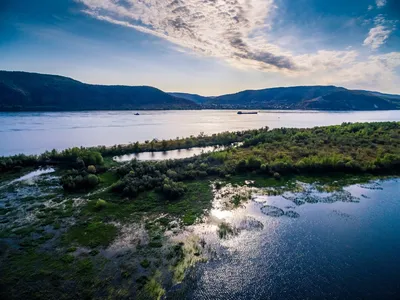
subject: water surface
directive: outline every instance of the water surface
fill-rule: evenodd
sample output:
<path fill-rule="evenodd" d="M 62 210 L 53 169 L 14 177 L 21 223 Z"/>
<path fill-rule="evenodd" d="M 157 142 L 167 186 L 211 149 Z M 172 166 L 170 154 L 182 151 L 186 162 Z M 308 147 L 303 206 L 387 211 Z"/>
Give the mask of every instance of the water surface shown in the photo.
<path fill-rule="evenodd" d="M 153 160 L 153 161 L 157 160 L 176 159 L 182 159 L 191 157 L 199 155 L 203 153 L 206 153 L 218 150 L 223 150 L 225 147 L 216 147 L 211 146 L 207 147 L 194 147 L 186 149 L 170 150 L 166 151 L 162 151 L 146 152 L 129 154 L 117 156 L 116 155 L 113 159 L 118 162 L 125 162 L 134 159 L 145 161 Z"/>
<path fill-rule="evenodd" d="M 292 111 L 262 111 L 256 115 L 238 115 L 236 110 L 204 110 L 200 111 L 141 111 L 139 116 L 134 115 L 135 111 L 106 111 L 72 112 L 0 113 L 0 155 L 11 155 L 19 153 L 38 154 L 48 150 L 55 149 L 59 150 L 75 146 L 113 145 L 154 139 L 166 139 L 196 135 L 202 132 L 210 134 L 226 131 L 232 131 L 261 128 L 267 125 L 271 128 L 284 127 L 311 127 L 321 125 L 329 125 L 338 124 L 345 122 L 400 121 L 400 111 L 338 112 Z"/>
<path fill-rule="evenodd" d="M 200 263 L 190 272 L 182 284 L 169 294 L 169 298 L 192 299 L 280 299 L 284 300 L 297 299 L 398 299 L 400 295 L 400 233 L 400 179 L 388 179 L 366 184 L 351 185 L 335 193 L 319 192 L 307 187 L 303 193 L 286 193 L 282 196 L 255 195 L 245 206 L 234 211 L 215 210 L 214 216 L 233 224 L 241 224 L 240 219 L 247 218 L 253 224 L 262 225 L 240 231 L 238 235 L 222 241 L 222 246 L 207 263 Z M 294 211 L 299 215 L 273 214 L 266 214 L 262 207 L 270 207 L 284 211 Z M 212 247 L 213 242 L 208 239 L 208 245 Z"/>

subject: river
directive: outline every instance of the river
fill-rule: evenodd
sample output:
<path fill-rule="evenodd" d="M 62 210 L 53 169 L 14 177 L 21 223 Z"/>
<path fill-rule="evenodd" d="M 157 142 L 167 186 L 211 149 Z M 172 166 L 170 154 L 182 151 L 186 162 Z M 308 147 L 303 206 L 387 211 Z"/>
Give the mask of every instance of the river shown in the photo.
<path fill-rule="evenodd" d="M 139 116 L 134 115 L 135 111 L 96 111 L 74 112 L 54 112 L 0 113 L 0 155 L 12 155 L 20 153 L 31 154 L 38 154 L 48 150 L 55 149 L 60 150 L 75 146 L 89 146 L 122 144 L 132 142 L 150 140 L 154 138 L 161 139 L 166 139 L 196 135 L 202 132 L 209 134 L 225 131 L 233 131 L 259 128 L 266 126 L 271 128 L 288 127 L 308 127 L 339 124 L 348 122 L 400 121 L 400 111 L 335 112 L 299 111 L 261 111 L 256 115 L 237 115 L 237 111 L 225 110 L 203 110 L 199 111 L 141 111 Z"/>

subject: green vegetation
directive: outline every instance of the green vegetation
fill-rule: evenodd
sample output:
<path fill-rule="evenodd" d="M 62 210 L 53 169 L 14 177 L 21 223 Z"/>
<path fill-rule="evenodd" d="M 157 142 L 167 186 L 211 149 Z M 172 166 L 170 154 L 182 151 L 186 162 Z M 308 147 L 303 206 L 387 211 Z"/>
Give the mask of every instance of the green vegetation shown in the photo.
<path fill-rule="evenodd" d="M 102 199 L 98 199 L 96 202 L 96 203 L 94 207 L 95 210 L 101 210 L 106 208 L 107 207 L 107 203 L 106 201 Z"/>
<path fill-rule="evenodd" d="M 218 226 L 218 234 L 219 238 L 224 239 L 228 238 L 230 236 L 237 234 L 236 230 L 230 224 L 223 222 Z"/>
<path fill-rule="evenodd" d="M 111 187 L 112 191 L 126 197 L 134 198 L 145 191 L 154 190 L 161 193 L 167 198 L 172 199 L 182 197 L 185 192 L 185 186 L 181 182 L 206 178 L 223 177 L 254 172 L 265 175 L 278 180 L 285 174 L 336 172 L 359 173 L 367 172 L 376 173 L 387 173 L 396 172 L 400 166 L 400 123 L 387 123 L 353 124 L 343 124 L 338 126 L 320 127 L 309 129 L 276 129 L 269 131 L 263 130 L 244 140 L 244 146 L 237 148 L 230 148 L 224 151 L 217 152 L 186 159 L 151 162 L 141 162 L 134 160 L 116 170 L 121 179 Z M 233 201 L 238 204 L 240 199 Z"/>
<path fill-rule="evenodd" d="M 37 156 L 16 156 L 9 158 L 0 158 L 0 173 L 5 176 L 0 179 L 6 183 L 16 178 L 21 169 L 48 164 L 56 166 L 55 178 L 43 174 L 33 185 L 16 182 L 0 189 L 0 197 L 6 199 L 0 210 L 0 286 L 5 287 L 0 293 L 1 298 L 47 299 L 60 298 L 128 298 L 133 295 L 138 299 L 158 299 L 164 295 L 166 287 L 182 280 L 187 269 L 202 258 L 203 244 L 199 240 L 188 238 L 183 243 L 171 242 L 167 235 L 179 233 L 182 227 L 197 223 L 212 205 L 213 188 L 224 194 L 226 184 L 263 187 L 266 194 L 276 195 L 288 191 L 302 192 L 304 187 L 296 181 L 320 183 L 318 191 L 338 191 L 346 184 L 366 181 L 375 175 L 394 174 L 400 170 L 400 123 L 387 122 L 366 124 L 348 124 L 308 129 L 264 129 L 164 141 L 149 141 L 142 144 L 136 143 L 124 146 L 69 149 L 61 152 L 53 151 Z M 234 142 L 243 142 L 240 146 L 181 160 L 149 161 L 132 161 L 122 164 L 113 162 L 110 156 L 131 151 L 133 146 L 137 151 L 166 149 L 215 144 L 229 145 Z M 230 207 L 238 206 L 251 197 L 250 188 L 241 193 L 226 194 Z M 239 231 L 227 223 L 220 223 L 217 233 L 222 240 L 234 235 Z M 319 200 L 305 195 L 291 200 L 297 205 Z M 323 201 L 354 201 L 351 197 L 340 194 Z M 264 207 L 265 213 L 270 215 L 278 213 L 271 207 Z M 286 216 L 296 218 L 295 212 L 288 211 Z"/>
<path fill-rule="evenodd" d="M 75 243 L 81 246 L 94 248 L 100 246 L 107 246 L 113 241 L 117 234 L 117 229 L 114 225 L 110 224 L 105 224 L 101 222 L 92 222 L 87 224 L 77 225 L 72 226 L 64 236 L 64 243 L 68 245 Z"/>
<path fill-rule="evenodd" d="M 115 110 L 148 109 L 199 109 L 198 105 L 191 101 L 174 97 L 156 88 L 145 86 L 110 86 L 86 84 L 67 77 L 54 75 L 20 72 L 0 71 L 0 93 L 2 96 L 0 99 L 0 111 L 71 111 L 94 110 Z"/>
<path fill-rule="evenodd" d="M 76 147 L 64 150 L 60 152 L 54 149 L 46 152 L 40 155 L 28 155 L 20 154 L 8 157 L 0 157 L 0 174 L 9 171 L 19 172 L 22 168 L 35 167 L 46 165 L 59 166 L 66 168 L 73 168 L 79 170 L 83 170 L 92 174 L 97 173 L 102 173 L 106 167 L 116 166 L 115 162 L 109 159 L 118 154 L 119 155 L 152 151 L 164 151 L 178 149 L 183 149 L 193 147 L 200 147 L 220 145 L 228 146 L 236 142 L 241 142 L 260 132 L 264 131 L 264 128 L 259 130 L 253 130 L 233 132 L 225 132 L 208 136 L 201 133 L 197 136 L 193 136 L 186 138 L 179 138 L 168 140 L 154 140 L 141 143 L 136 142 L 124 145 L 117 145 L 110 147 L 103 146 L 87 148 L 81 147 Z"/>
<path fill-rule="evenodd" d="M 71 170 L 73 171 L 69 171 L 61 178 L 61 183 L 65 191 L 75 192 L 76 191 L 88 190 L 92 189 L 98 185 L 99 183 L 99 179 L 96 175 L 92 174 L 88 174 L 85 170 L 80 172 L 76 170 Z"/>

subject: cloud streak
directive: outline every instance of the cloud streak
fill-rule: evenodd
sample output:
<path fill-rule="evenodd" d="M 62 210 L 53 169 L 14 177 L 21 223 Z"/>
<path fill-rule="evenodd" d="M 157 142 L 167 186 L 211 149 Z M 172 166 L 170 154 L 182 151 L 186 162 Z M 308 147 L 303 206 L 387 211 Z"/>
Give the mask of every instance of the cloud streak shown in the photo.
<path fill-rule="evenodd" d="M 369 46 L 374 50 L 378 49 L 381 46 L 385 43 L 389 36 L 392 31 L 386 27 L 382 25 L 378 25 L 378 26 L 371 28 L 366 39 L 364 40 L 363 45 L 365 46 Z"/>
<path fill-rule="evenodd" d="M 281 50 L 269 43 L 265 33 L 269 27 L 269 23 L 274 6 L 274 0 L 157 0 L 75 0 L 86 5 L 85 13 L 100 20 L 129 27 L 162 38 L 182 47 L 188 48 L 200 54 L 224 59 L 238 65 L 252 66 L 264 70 L 296 70 L 297 66 L 289 55 L 282 54 Z"/>
<path fill-rule="evenodd" d="M 385 18 L 381 13 L 374 18 L 374 22 L 375 26 L 369 30 L 368 36 L 366 38 L 363 43 L 364 46 L 369 46 L 372 50 L 376 50 L 384 44 L 387 40 L 392 32 L 393 31 L 395 30 L 397 21 L 387 20 Z"/>

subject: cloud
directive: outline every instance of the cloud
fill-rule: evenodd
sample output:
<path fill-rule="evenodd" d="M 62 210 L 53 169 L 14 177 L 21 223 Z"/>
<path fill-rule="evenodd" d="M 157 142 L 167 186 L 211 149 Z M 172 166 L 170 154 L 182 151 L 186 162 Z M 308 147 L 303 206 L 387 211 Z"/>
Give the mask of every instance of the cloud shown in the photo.
<path fill-rule="evenodd" d="M 369 5 L 368 8 L 369 12 L 371 10 L 373 10 L 374 6 L 373 5 Z"/>
<path fill-rule="evenodd" d="M 386 27 L 381 25 L 378 25 L 378 26 L 371 28 L 366 39 L 364 40 L 363 45 L 365 46 L 369 46 L 374 50 L 378 49 L 379 47 L 385 43 L 389 36 L 392 31 Z"/>
<path fill-rule="evenodd" d="M 388 0 L 376 0 L 376 6 L 379 8 L 384 7 L 386 5 L 387 1 Z"/>
<path fill-rule="evenodd" d="M 374 18 L 374 22 L 375 26 L 369 30 L 368 36 L 366 38 L 363 43 L 364 46 L 369 46 L 372 50 L 376 50 L 386 42 L 393 30 L 394 31 L 395 30 L 397 21 L 387 20 L 385 19 L 384 15 L 380 14 Z"/>
<path fill-rule="evenodd" d="M 85 13 L 97 19 L 128 27 L 160 37 L 177 45 L 186 48 L 203 55 L 221 58 L 238 65 L 246 65 L 265 70 L 293 70 L 297 68 L 290 56 L 286 55 L 277 47 L 269 43 L 266 34 L 269 27 L 270 29 L 271 14 L 274 9 L 274 0 L 153 0 L 149 1 L 133 0 L 75 0 L 86 5 Z"/>
<path fill-rule="evenodd" d="M 97 19 L 133 29 L 167 40 L 177 50 L 220 59 L 237 68 L 244 69 L 251 68 L 268 72 L 280 72 L 290 80 L 320 84 L 342 84 L 356 87 L 380 85 L 388 87 L 398 86 L 400 80 L 395 70 L 400 64 L 400 52 L 394 52 L 384 55 L 362 56 L 356 48 L 347 48 L 343 50 L 326 50 L 322 49 L 306 54 L 297 54 L 294 50 L 297 43 L 288 43 L 278 46 L 278 41 L 271 38 L 270 32 L 275 20 L 276 6 L 273 0 L 74 0 L 85 5 L 83 12 Z M 374 24 L 362 44 L 375 50 L 384 44 L 394 29 L 396 22 L 388 20 L 381 14 L 373 19 Z"/>
<path fill-rule="evenodd" d="M 394 70 L 400 66 L 400 52 L 392 52 L 387 54 L 375 55 L 371 55 L 365 60 L 355 60 L 344 68 L 341 69 L 336 72 L 332 73 L 327 72 L 320 74 L 319 79 L 322 84 L 333 84 L 346 85 L 347 87 L 374 90 L 384 90 L 395 93 L 400 93 L 400 88 L 399 84 L 400 80 L 399 75 Z"/>

